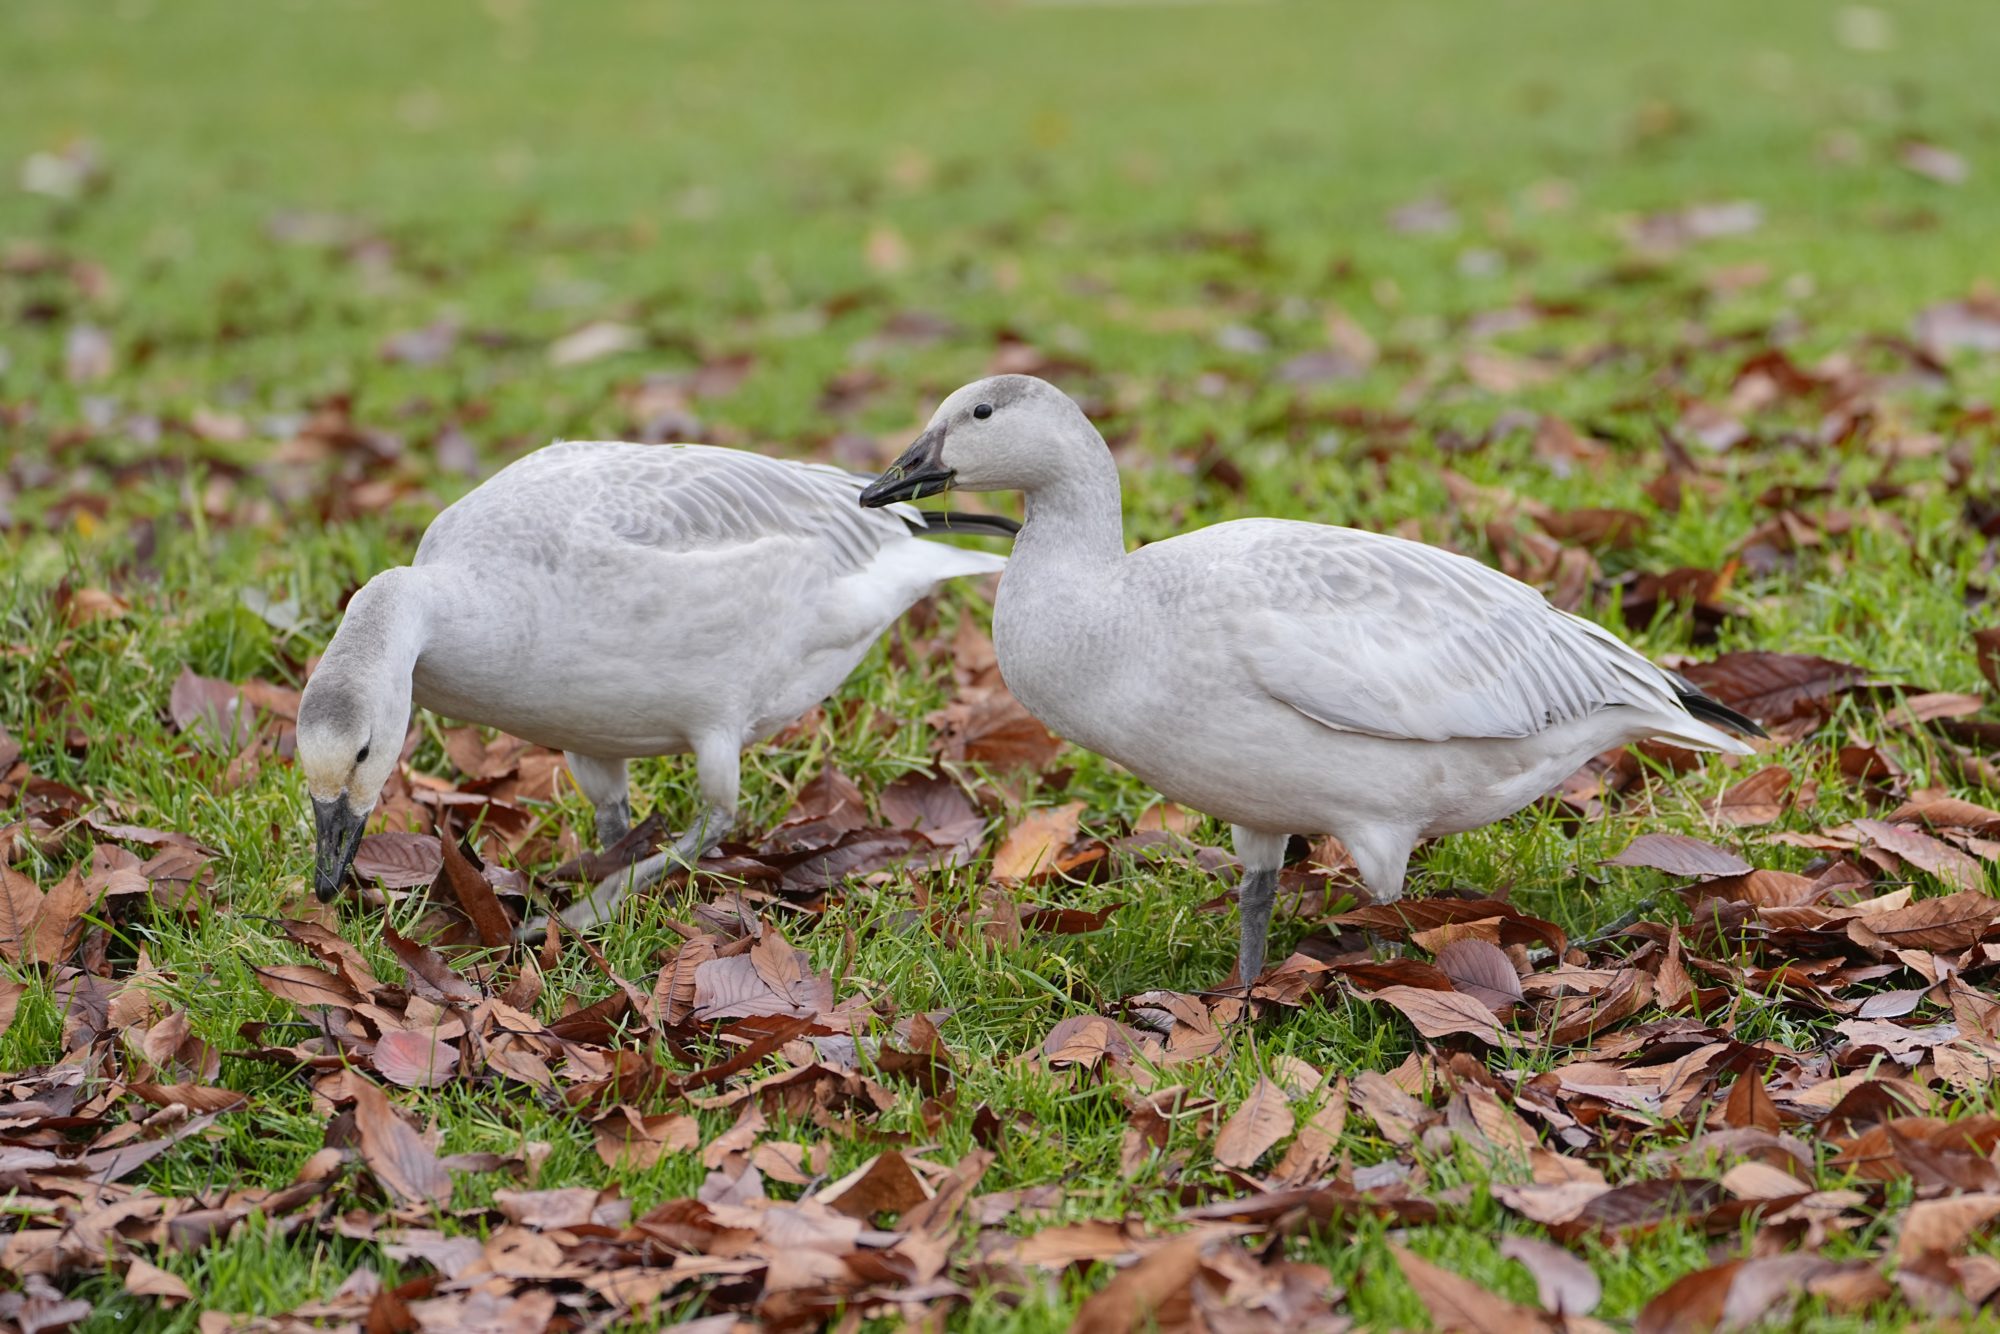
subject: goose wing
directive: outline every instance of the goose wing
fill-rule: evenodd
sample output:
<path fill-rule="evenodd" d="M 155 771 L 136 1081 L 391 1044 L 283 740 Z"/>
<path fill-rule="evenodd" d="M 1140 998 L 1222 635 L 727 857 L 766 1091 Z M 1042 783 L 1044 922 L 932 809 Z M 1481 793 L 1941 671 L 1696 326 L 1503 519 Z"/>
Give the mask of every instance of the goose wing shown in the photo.
<path fill-rule="evenodd" d="M 1235 614 L 1235 649 L 1253 681 L 1268 694 L 1329 728 L 1383 737 L 1424 740 L 1525 737 L 1613 706 L 1642 707 L 1675 732 L 1670 720 L 1685 715 L 1669 676 L 1601 627 L 1553 608 L 1537 591 L 1477 561 L 1399 538 L 1313 524 L 1256 521 L 1233 559 L 1218 563 L 1216 574 L 1243 582 Z"/>
<path fill-rule="evenodd" d="M 439 515 L 424 536 L 416 561 L 524 558 L 552 567 L 590 552 L 640 548 L 675 554 L 711 553 L 761 543 L 808 545 L 831 573 L 866 567 L 887 542 L 905 539 L 925 526 L 920 512 L 904 504 L 871 511 L 858 506 L 857 495 L 871 480 L 828 465 L 803 463 L 720 447 L 689 445 L 644 446 L 611 442 L 566 442 L 543 448 L 517 461 Z"/>
<path fill-rule="evenodd" d="M 830 567 L 844 572 L 868 565 L 886 542 L 908 537 L 910 526 L 903 516 L 861 509 L 857 497 L 870 480 L 834 467 L 775 459 L 749 452 L 710 447 L 650 449 L 620 473 L 616 483 L 599 491 L 590 518 L 626 543 L 677 552 L 704 551 L 779 540 L 804 540 L 823 551 Z"/>

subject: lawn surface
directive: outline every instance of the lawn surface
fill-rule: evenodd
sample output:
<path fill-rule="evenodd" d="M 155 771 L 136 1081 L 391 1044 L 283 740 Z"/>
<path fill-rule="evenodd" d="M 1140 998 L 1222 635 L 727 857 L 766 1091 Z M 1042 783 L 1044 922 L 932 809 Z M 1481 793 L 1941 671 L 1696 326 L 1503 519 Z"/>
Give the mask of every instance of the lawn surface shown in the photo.
<path fill-rule="evenodd" d="M 920 1320 L 999 1329 L 1235 1327 L 1554 1329 L 1549 1284 L 1571 1283 L 1567 1325 L 1697 1330 L 1763 1311 L 1815 1330 L 1962 1317 L 2000 1288 L 1993 1099 L 2000 817 L 1975 631 L 1990 616 L 2000 380 L 1999 143 L 1989 6 L 1449 4 L 156 4 L 16 0 L 0 24 L 0 1006 L 2 1321 L 93 1329 L 191 1329 L 202 1312 L 374 1328 Z M 996 368 L 1040 372 L 1083 400 L 1120 456 L 1133 541 L 1255 513 L 1395 530 L 1492 561 L 1664 658 L 1679 654 L 1774 732 L 1751 761 L 1611 756 L 1538 808 L 1419 851 L 1412 895 L 1472 904 L 1421 920 L 1325 922 L 1356 890 L 1324 843 L 1297 864 L 1255 1017 L 1210 995 L 1234 959 L 1222 828 L 1170 809 L 1105 761 L 1007 730 L 983 635 L 991 588 L 956 587 L 910 616 L 822 711 L 746 757 L 741 894 L 717 877 L 634 906 L 618 929 L 530 961 L 478 945 L 424 838 L 374 844 L 419 882 L 322 909 L 310 897 L 311 827 L 285 720 L 348 592 L 411 552 L 430 515 L 503 463 L 554 438 L 693 438 L 878 469 L 953 387 Z M 588 809 L 546 758 L 424 715 L 382 827 L 429 836 L 441 810 L 505 894 L 580 851 Z M 831 889 L 784 877 L 775 848 L 906 826 L 921 798 L 984 822 L 963 866 L 912 875 L 876 859 Z M 678 829 L 696 810 L 690 761 L 636 764 L 635 807 Z M 714 980 L 793 966 L 808 978 L 756 1020 L 725 1014 Z M 1655 834 L 1687 834 L 1773 876 L 1688 871 Z M 1466 955 L 1526 974 L 1484 1009 Z M 756 1063 L 683 1085 L 761 1037 Z"/>

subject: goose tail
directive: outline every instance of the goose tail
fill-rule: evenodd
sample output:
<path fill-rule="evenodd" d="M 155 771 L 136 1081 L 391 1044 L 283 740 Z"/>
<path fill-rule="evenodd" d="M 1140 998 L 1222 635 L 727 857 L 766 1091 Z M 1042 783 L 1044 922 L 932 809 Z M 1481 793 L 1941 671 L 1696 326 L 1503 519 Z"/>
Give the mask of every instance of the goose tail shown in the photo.
<path fill-rule="evenodd" d="M 1682 728 L 1684 735 L 1664 734 L 1672 739 L 1700 745 L 1704 748 L 1739 754 L 1753 754 L 1752 749 L 1728 733 L 1763 739 L 1769 735 L 1754 719 L 1706 694 L 1696 685 L 1677 673 L 1665 672 L 1679 702 L 1696 726 Z"/>

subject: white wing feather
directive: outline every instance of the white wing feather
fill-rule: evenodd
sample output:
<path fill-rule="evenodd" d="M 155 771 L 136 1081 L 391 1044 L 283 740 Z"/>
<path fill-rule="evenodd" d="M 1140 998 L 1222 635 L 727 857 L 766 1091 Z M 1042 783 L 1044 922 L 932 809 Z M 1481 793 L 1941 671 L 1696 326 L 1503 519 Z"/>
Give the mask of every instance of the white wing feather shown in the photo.
<path fill-rule="evenodd" d="M 1483 564 L 1433 547 L 1357 530 L 1275 521 L 1245 521 L 1260 530 L 1212 572 L 1219 581 L 1240 580 L 1257 592 L 1236 615 L 1236 650 L 1253 680 L 1270 695 L 1327 727 L 1376 736 L 1424 740 L 1525 737 L 1614 706 L 1632 706 L 1675 722 L 1685 720 L 1702 740 L 1711 729 L 1686 714 L 1667 675 L 1599 626 L 1555 609 L 1535 590 Z"/>
<path fill-rule="evenodd" d="M 672 553 L 712 554 L 727 548 L 772 540 L 806 541 L 833 570 L 865 568 L 887 542 L 905 540 L 923 521 L 920 512 L 905 504 L 867 511 L 856 500 L 870 480 L 831 466 L 777 459 L 745 451 L 697 445 L 635 445 L 612 442 L 564 442 L 527 454 L 439 515 L 424 536 L 415 562 L 525 559 L 553 568 L 589 552 L 629 545 Z"/>

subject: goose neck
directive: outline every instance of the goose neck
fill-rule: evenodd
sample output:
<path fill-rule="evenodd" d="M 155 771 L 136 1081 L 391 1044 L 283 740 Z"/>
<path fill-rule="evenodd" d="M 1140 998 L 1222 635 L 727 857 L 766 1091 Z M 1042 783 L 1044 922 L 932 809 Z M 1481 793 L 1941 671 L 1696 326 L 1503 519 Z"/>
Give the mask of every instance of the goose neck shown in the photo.
<path fill-rule="evenodd" d="M 396 684 L 407 692 L 417 662 L 424 649 L 430 625 L 423 578 L 415 567 L 396 567 L 376 575 L 350 599 L 339 629 L 315 673 L 361 685 Z"/>
<path fill-rule="evenodd" d="M 1121 498 L 1115 466 L 1106 456 L 1103 470 L 1088 476 L 1067 479 L 1026 492 L 1023 528 L 1016 538 L 1012 562 L 1017 565 L 1049 558 L 1070 567 L 1114 562 L 1125 554 Z"/>

